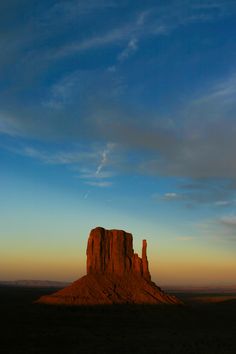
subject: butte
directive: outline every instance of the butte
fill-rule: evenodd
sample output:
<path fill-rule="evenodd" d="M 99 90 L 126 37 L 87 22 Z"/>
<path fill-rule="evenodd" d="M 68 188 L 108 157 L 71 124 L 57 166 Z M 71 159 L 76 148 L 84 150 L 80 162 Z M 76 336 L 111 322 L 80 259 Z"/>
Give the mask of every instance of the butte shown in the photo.
<path fill-rule="evenodd" d="M 142 255 L 141 259 L 133 249 L 133 238 L 131 234 L 121 230 L 107 230 L 98 226 L 90 232 L 87 247 L 87 274 L 67 287 L 50 295 L 43 296 L 36 302 L 39 303 L 61 305 L 89 305 L 122 304 L 126 303 L 133 304 L 179 304 L 182 302 L 174 296 L 169 295 L 163 292 L 151 279 L 146 252 L 147 244 L 146 240 L 143 240 Z"/>

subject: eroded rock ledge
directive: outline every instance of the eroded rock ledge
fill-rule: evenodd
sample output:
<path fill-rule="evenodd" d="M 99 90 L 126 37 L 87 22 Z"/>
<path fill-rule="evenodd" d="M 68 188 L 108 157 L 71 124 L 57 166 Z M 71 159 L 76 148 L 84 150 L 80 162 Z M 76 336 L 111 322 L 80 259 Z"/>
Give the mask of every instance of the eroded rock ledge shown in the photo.
<path fill-rule="evenodd" d="M 147 245 L 147 241 L 143 239 L 142 258 L 139 257 L 138 254 L 134 253 L 133 246 L 133 239 L 131 234 L 121 230 L 106 230 L 103 228 L 99 227 L 92 230 L 88 239 L 87 252 L 87 274 L 114 274 L 120 276 L 131 274 L 139 275 L 150 281 L 151 277 L 148 268 L 148 262 L 146 253 Z"/>
<path fill-rule="evenodd" d="M 83 305 L 116 304 L 128 303 L 139 304 L 179 304 L 182 302 L 174 296 L 166 294 L 152 281 L 148 266 L 147 253 L 147 242 L 143 239 L 142 252 L 142 257 L 139 257 L 137 253 L 134 253 L 133 246 L 133 235 L 122 230 L 107 230 L 101 227 L 97 227 L 90 232 L 87 247 L 87 274 L 67 287 L 51 295 L 41 297 L 37 302 L 39 303 L 69 305 Z"/>

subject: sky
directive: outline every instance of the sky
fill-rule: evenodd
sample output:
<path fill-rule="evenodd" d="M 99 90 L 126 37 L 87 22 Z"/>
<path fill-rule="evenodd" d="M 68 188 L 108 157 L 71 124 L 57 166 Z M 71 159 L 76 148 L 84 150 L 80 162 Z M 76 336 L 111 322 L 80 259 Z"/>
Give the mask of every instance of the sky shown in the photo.
<path fill-rule="evenodd" d="M 37 279 L 72 281 L 85 274 L 86 244 L 89 231 L 98 225 L 110 229 L 123 229 L 133 234 L 135 251 L 141 252 L 141 239 L 147 239 L 150 268 L 153 280 L 162 285 L 235 285 L 236 263 L 236 45 L 236 0 L 157 0 L 153 1 L 113 0 L 0 0 L 0 7 L 0 280 Z"/>

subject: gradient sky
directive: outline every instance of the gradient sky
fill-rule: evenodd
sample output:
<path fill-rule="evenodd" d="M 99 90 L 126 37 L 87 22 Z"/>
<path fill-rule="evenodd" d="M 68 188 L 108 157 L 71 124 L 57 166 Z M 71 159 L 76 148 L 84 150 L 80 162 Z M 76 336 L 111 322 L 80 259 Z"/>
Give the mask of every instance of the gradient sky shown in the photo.
<path fill-rule="evenodd" d="M 148 239 L 148 255 L 153 279 L 160 284 L 181 284 L 210 285 L 235 284 L 236 264 L 236 11 L 236 0 L 157 0 L 153 1 L 125 0 L 0 0 L 0 186 L 0 279 L 34 279 L 73 280 L 85 273 L 85 254 L 87 238 L 90 229 L 98 225 L 107 228 L 120 228 L 133 233 L 135 249 L 140 252 L 142 238 Z"/>

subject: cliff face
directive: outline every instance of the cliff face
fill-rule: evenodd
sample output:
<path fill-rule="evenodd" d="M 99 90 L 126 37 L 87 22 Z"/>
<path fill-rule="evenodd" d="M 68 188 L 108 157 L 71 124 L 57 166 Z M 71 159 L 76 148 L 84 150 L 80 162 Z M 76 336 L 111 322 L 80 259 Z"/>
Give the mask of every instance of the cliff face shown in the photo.
<path fill-rule="evenodd" d="M 106 230 L 100 227 L 99 227 L 92 230 L 88 239 L 87 252 L 87 274 L 115 274 L 119 276 L 130 274 L 135 274 L 143 277 L 151 281 L 151 277 L 148 268 L 148 264 L 146 252 L 147 246 L 146 240 L 143 241 L 142 258 L 135 254 L 133 248 L 133 238 L 131 234 L 121 230 Z"/>
<path fill-rule="evenodd" d="M 148 263 L 146 251 L 147 249 L 147 242 L 143 239 L 142 254 L 141 259 L 133 249 L 133 238 L 131 234 L 121 230 L 106 230 L 98 226 L 90 232 L 87 247 L 87 275 L 76 281 L 67 287 L 51 295 L 42 297 L 37 301 L 40 303 L 68 305 L 85 305 L 108 304 L 122 303 L 153 304 L 165 303 L 166 304 L 177 304 L 182 303 L 175 297 L 164 293 L 156 284 L 152 282 L 148 267 Z"/>

